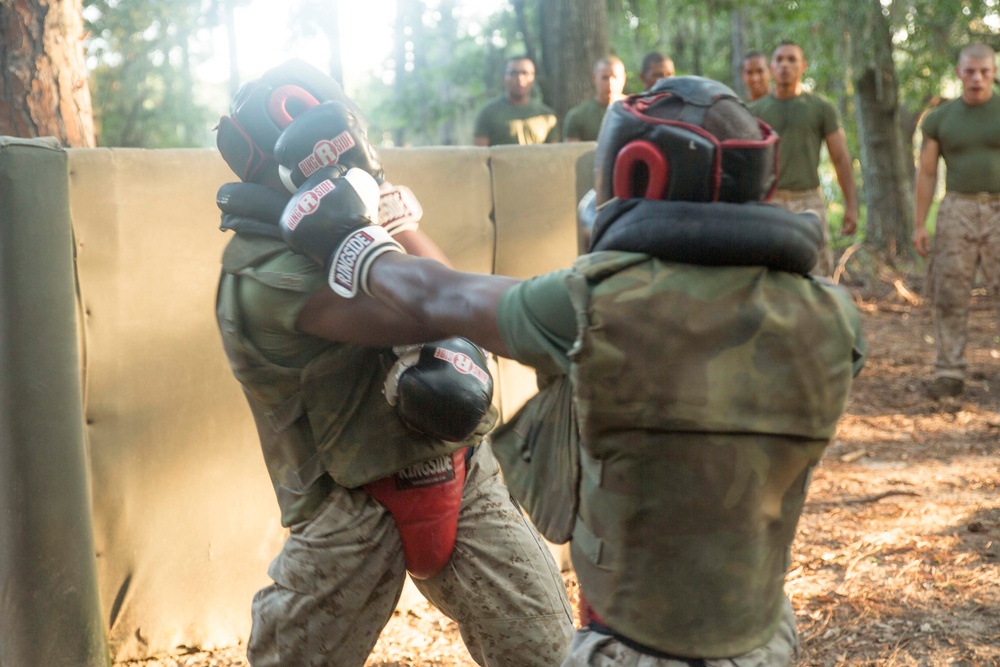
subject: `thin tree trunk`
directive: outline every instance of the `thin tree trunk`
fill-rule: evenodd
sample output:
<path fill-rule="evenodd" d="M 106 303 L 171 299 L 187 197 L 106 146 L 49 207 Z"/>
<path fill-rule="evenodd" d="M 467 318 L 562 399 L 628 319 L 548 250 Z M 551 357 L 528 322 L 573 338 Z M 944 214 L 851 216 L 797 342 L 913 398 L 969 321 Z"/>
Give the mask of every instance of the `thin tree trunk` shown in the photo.
<path fill-rule="evenodd" d="M 546 103 L 555 110 L 558 118 L 562 119 L 569 108 L 595 95 L 592 80 L 593 66 L 598 59 L 606 54 L 608 49 L 608 23 L 607 6 L 605 0 L 542 0 L 542 12 L 545 28 L 542 34 L 542 45 L 544 62 Z"/>
<path fill-rule="evenodd" d="M 323 15 L 324 21 L 322 29 L 326 35 L 329 46 L 329 72 L 330 76 L 344 85 L 343 70 L 343 62 L 340 33 L 340 27 L 339 4 L 338 0 L 329 0 L 323 4 Z"/>
<path fill-rule="evenodd" d="M 747 90 L 742 78 L 742 61 L 747 51 L 746 46 L 746 13 L 742 7 L 737 6 L 730 11 L 731 27 L 731 59 L 732 87 L 743 99 L 748 97 Z"/>
<path fill-rule="evenodd" d="M 0 52 L 0 134 L 27 138 L 53 135 L 66 147 L 93 147 L 95 143 L 94 123 L 83 50 L 83 25 L 81 0 L 20 0 L 16 3 L 0 1 L 0 32 L 3 42 Z"/>
<path fill-rule="evenodd" d="M 912 171 L 906 164 L 912 161 L 912 153 L 907 153 L 908 142 L 903 141 L 901 129 L 898 83 L 893 63 L 890 26 L 878 3 L 869 4 L 866 0 L 857 0 L 851 4 L 854 12 L 850 19 L 853 23 L 851 43 L 857 111 L 858 130 L 867 214 L 867 230 L 865 242 L 891 258 L 898 254 L 910 254 L 913 225 L 912 194 L 913 190 Z"/>

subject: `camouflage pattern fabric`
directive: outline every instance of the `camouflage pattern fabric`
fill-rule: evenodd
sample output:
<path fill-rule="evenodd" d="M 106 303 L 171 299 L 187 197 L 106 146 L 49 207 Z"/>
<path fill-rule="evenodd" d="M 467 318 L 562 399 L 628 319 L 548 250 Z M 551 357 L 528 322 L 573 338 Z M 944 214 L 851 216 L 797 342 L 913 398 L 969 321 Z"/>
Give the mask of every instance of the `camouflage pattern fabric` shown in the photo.
<path fill-rule="evenodd" d="M 662 262 L 637 253 L 603 252 L 579 258 L 569 286 L 583 330 L 570 358 L 582 447 L 579 513 L 571 544 L 573 564 L 590 605 L 606 625 L 639 644 L 670 655 L 718 658 L 742 655 L 767 643 L 783 624 L 783 586 L 792 543 L 812 471 L 833 436 L 847 400 L 859 334 L 856 310 L 845 291 L 817 279 L 755 267 L 716 268 Z"/>
<path fill-rule="evenodd" d="M 820 188 L 798 191 L 777 189 L 769 202 L 794 213 L 801 213 L 808 210 L 814 211 L 821 219 L 822 243 L 816 266 L 810 271 L 814 275 L 828 277 L 833 274 L 833 256 L 830 247 L 830 236 L 827 215 L 827 203 Z"/>
<path fill-rule="evenodd" d="M 362 666 L 396 606 L 406 574 L 400 539 L 389 513 L 363 492 L 337 487 L 310 521 L 292 526 L 290 537 L 268 571 L 275 583 L 257 592 L 252 605 L 253 627 L 248 647 L 248 660 L 253 667 Z M 434 578 L 414 582 L 423 595 L 456 622 L 473 659 L 482 666 L 550 667 L 564 660 L 573 630 L 571 610 L 560 573 L 540 536 L 524 518 L 501 481 L 499 467 L 487 443 L 478 447 L 471 461 L 463 497 L 456 548 L 447 567 Z"/>
<path fill-rule="evenodd" d="M 798 649 L 798 640 L 795 628 L 795 618 L 790 603 L 785 599 L 781 622 L 777 630 L 766 644 L 747 653 L 735 657 L 722 659 L 708 659 L 700 662 L 654 656 L 642 653 L 611 636 L 586 629 L 577 632 L 570 647 L 570 654 L 561 667 L 691 667 L 696 664 L 706 667 L 786 667 Z"/>
<path fill-rule="evenodd" d="M 474 434 L 462 442 L 446 442 L 418 432 L 405 425 L 383 395 L 384 379 L 396 358 L 389 348 L 334 343 L 296 332 L 282 332 L 269 320 L 271 309 L 287 309 L 287 303 L 301 303 L 326 282 L 325 274 L 312 260 L 292 252 L 282 240 L 238 233 L 225 248 L 217 301 L 217 317 L 223 345 L 236 379 L 241 383 L 255 420 L 263 454 L 282 513 L 284 527 L 307 520 L 333 483 L 352 489 L 415 465 L 478 443 L 496 422 L 497 411 L 491 407 Z M 271 341 L 268 355 L 261 351 L 252 339 L 253 334 Z"/>
<path fill-rule="evenodd" d="M 967 364 L 963 357 L 967 339 L 967 324 L 970 295 L 978 266 L 982 268 L 988 291 L 995 304 L 1000 295 L 1000 194 L 967 194 L 947 192 L 940 205 L 937 217 L 929 282 L 934 314 L 936 358 L 935 369 L 936 376 L 964 379 Z"/>

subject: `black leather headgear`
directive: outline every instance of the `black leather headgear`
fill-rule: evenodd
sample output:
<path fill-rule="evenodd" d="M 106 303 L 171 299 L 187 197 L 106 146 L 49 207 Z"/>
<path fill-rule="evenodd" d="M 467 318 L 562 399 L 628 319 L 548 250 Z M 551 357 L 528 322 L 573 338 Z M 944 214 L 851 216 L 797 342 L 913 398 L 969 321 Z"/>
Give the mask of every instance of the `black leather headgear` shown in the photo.
<path fill-rule="evenodd" d="M 778 137 L 767 124 L 754 118 L 731 89 L 715 80 L 694 76 L 663 78 L 648 91 L 627 98 L 610 106 L 600 132 L 595 159 L 595 189 L 597 206 L 615 197 L 700 202 L 734 202 L 763 201 L 770 197 L 776 182 Z M 749 122 L 760 129 L 761 138 L 734 137 L 721 140 L 704 128 L 706 118 L 713 106 L 723 100 L 733 100 L 738 106 L 726 105 L 737 112 L 745 113 Z"/>
<path fill-rule="evenodd" d="M 366 122 L 358 107 L 345 93 L 336 80 L 302 60 L 292 59 L 264 73 L 260 78 L 243 85 L 231 102 L 230 115 L 221 117 L 218 128 L 217 145 L 223 157 L 243 182 L 260 182 L 265 172 L 278 172 L 273 157 L 275 142 L 282 131 L 297 115 L 306 109 L 328 101 L 337 101 L 347 105 L 357 118 L 362 127 L 366 129 Z"/>

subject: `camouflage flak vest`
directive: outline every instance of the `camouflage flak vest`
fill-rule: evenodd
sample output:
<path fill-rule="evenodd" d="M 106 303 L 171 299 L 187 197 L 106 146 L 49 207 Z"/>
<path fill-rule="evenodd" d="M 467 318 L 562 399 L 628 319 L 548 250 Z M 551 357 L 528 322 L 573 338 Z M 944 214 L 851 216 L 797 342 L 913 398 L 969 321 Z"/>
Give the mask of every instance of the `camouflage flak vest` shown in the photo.
<path fill-rule="evenodd" d="M 291 269 L 295 257 L 283 241 L 240 232 L 225 249 L 217 300 L 217 317 L 223 343 L 233 371 L 242 386 L 256 423 L 266 464 L 286 526 L 309 518 L 335 483 L 352 489 L 421 462 L 479 443 L 495 422 L 497 412 L 491 409 L 475 433 L 464 442 L 443 442 L 418 433 L 405 426 L 382 394 L 385 375 L 394 360 L 390 349 L 346 344 L 330 343 L 301 367 L 280 366 L 267 359 L 244 334 L 239 294 L 240 280 L 256 280 L 275 288 L 301 292 L 309 289 L 301 275 Z"/>
<path fill-rule="evenodd" d="M 851 385 L 854 332 L 848 313 L 851 306 L 831 289 L 803 276 L 755 267 L 714 268 L 664 262 L 633 253 L 603 252 L 579 258 L 569 285 L 582 332 L 569 356 L 581 442 L 581 475 L 578 516 L 572 537 L 572 561 L 592 609 L 619 635 L 674 656 L 723 657 L 738 655 L 764 644 L 777 627 L 783 602 L 783 582 L 796 525 L 802 509 L 811 472 L 832 437 Z"/>

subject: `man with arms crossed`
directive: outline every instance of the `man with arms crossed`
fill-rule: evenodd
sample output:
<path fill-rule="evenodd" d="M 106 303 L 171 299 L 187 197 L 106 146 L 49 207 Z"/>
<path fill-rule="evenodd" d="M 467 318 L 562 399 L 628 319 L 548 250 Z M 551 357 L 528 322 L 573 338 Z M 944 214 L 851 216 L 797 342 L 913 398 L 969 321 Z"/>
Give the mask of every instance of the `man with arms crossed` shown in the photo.
<path fill-rule="evenodd" d="M 554 110 L 532 97 L 536 73 L 534 62 L 526 56 L 514 56 L 507 60 L 503 77 L 505 94 L 488 102 L 478 113 L 474 125 L 474 145 L 481 146 L 519 144 L 524 145 L 557 142 L 559 137 L 556 127 L 557 121 Z"/>
<path fill-rule="evenodd" d="M 772 189 L 775 138 L 724 85 L 698 77 L 676 77 L 610 107 L 597 145 L 595 190 L 600 212 L 590 249 L 573 267 L 527 280 L 455 272 L 435 261 L 406 255 L 383 229 L 351 211 L 352 188 L 321 172 L 305 182 L 282 215 L 282 233 L 291 246 L 330 271 L 330 284 L 298 318 L 297 327 L 321 339 L 365 342 L 364 327 L 340 314 L 346 300 L 361 300 L 382 320 L 381 335 L 433 339 L 445 332 L 465 336 L 495 352 L 530 365 L 571 389 L 579 438 L 578 471 L 539 470 L 532 514 L 546 512 L 544 491 L 575 477 L 578 505 L 570 521 L 572 557 L 584 598 L 586 626 L 577 632 L 565 666 L 610 665 L 785 667 L 797 647 L 793 612 L 782 588 L 790 550 L 812 472 L 830 442 L 863 356 L 857 311 L 844 290 L 808 277 L 821 241 L 817 218 L 762 204 Z M 515 426 L 529 441 L 541 421 Z M 543 438 L 525 452 L 568 444 Z M 316 191 L 330 192 L 317 204 Z M 545 388 L 528 405 L 545 398 Z"/>
<path fill-rule="evenodd" d="M 852 164 L 838 112 L 828 100 L 804 90 L 801 82 L 807 66 L 802 47 L 792 42 L 784 41 L 774 50 L 771 60 L 771 73 L 774 85 L 774 91 L 749 105 L 751 112 L 771 126 L 781 138 L 779 150 L 779 178 L 772 202 L 793 212 L 811 210 L 817 213 L 823 222 L 824 243 L 817 266 L 812 271 L 817 275 L 830 276 L 833 271 L 833 259 L 829 244 L 829 233 L 826 217 L 827 204 L 820 188 L 818 172 L 821 148 L 825 142 L 845 202 L 841 233 L 847 235 L 855 233 L 858 217 L 858 206 Z"/>
<path fill-rule="evenodd" d="M 927 216 L 936 190 L 939 158 L 943 158 L 946 166 L 946 192 L 937 214 L 932 268 L 929 287 L 934 309 L 936 359 L 935 378 L 927 390 L 933 398 L 960 395 L 964 390 L 966 363 L 963 358 L 967 337 L 967 323 L 970 293 L 978 265 L 982 268 L 992 299 L 1000 299 L 1000 99 L 992 93 L 997 71 L 994 50 L 985 44 L 970 44 L 961 51 L 955 71 L 962 84 L 962 96 L 933 109 L 922 122 L 923 137 L 915 187 L 915 220 L 914 245 L 919 254 L 926 257 L 932 248 L 926 224 Z"/>

